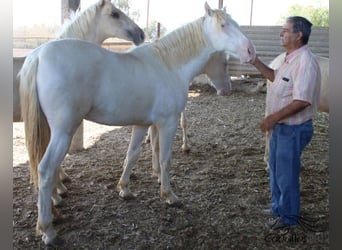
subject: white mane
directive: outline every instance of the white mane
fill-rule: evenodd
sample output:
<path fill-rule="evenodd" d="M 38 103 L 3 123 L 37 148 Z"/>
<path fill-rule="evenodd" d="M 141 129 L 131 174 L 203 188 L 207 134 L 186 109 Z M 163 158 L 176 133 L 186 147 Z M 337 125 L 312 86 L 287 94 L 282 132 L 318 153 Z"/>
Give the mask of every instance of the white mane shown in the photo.
<path fill-rule="evenodd" d="M 207 43 L 203 33 L 202 27 L 205 17 L 202 17 L 184 26 L 179 28 L 167 35 L 161 39 L 155 42 L 154 46 L 154 50 L 157 55 L 161 58 L 164 63 L 170 67 L 183 63 L 191 57 L 196 56 Z M 229 15 L 221 10 L 213 10 L 213 16 L 216 21 L 216 25 L 217 29 L 221 29 L 221 19 L 226 20 Z M 233 22 L 233 21 L 230 17 L 230 21 Z"/>
<path fill-rule="evenodd" d="M 83 12 L 78 12 L 73 15 L 72 15 L 70 20 L 65 22 L 61 29 L 61 30 L 57 38 L 72 38 L 85 39 L 85 35 L 86 33 L 89 29 L 89 24 L 94 20 L 96 13 L 97 9 L 97 5 L 95 4 L 88 8 Z"/>
<path fill-rule="evenodd" d="M 201 18 L 197 20 L 184 26 L 177 29 L 154 43 L 153 46 L 154 52 L 161 58 L 164 63 L 170 67 L 185 62 L 189 58 L 198 55 L 199 51 L 206 45 L 206 41 L 203 35 L 202 25 L 204 18 Z"/>

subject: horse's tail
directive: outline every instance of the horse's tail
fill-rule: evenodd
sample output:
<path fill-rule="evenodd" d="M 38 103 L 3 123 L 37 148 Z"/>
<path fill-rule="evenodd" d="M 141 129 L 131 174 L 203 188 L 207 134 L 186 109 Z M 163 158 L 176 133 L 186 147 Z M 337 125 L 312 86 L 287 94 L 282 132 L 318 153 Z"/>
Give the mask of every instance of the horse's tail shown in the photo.
<path fill-rule="evenodd" d="M 39 181 L 38 176 L 38 165 L 44 154 L 50 139 L 50 130 L 46 118 L 41 109 L 38 97 L 37 88 L 37 81 L 36 77 L 38 68 L 39 60 L 37 53 L 32 53 L 27 57 L 19 74 L 20 78 L 20 86 L 19 90 L 20 94 L 22 117 L 25 127 L 25 135 L 26 145 L 29 156 L 31 180 L 37 189 Z"/>

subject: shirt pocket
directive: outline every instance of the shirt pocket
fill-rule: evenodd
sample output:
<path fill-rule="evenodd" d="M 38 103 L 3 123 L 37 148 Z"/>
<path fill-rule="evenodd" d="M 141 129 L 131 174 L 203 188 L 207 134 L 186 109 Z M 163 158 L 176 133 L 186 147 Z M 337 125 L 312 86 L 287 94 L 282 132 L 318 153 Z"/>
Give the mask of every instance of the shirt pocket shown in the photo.
<path fill-rule="evenodd" d="M 282 97 L 287 97 L 292 95 L 293 93 L 293 86 L 292 82 L 290 78 L 283 77 L 279 83 L 278 88 L 278 95 Z"/>

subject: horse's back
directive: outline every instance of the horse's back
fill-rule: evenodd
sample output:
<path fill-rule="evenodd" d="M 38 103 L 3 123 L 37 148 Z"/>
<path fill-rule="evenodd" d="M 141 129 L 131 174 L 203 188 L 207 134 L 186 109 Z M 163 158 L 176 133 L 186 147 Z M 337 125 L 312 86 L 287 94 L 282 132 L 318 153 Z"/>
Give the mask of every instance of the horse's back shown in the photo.
<path fill-rule="evenodd" d="M 51 42 L 42 48 L 39 55 L 39 65 L 37 76 L 38 93 L 42 106 L 53 121 L 59 116 L 56 112 L 60 112 L 60 116 L 67 117 L 73 117 L 77 120 L 84 118 L 100 123 L 111 125 L 151 124 L 156 116 L 160 117 L 169 112 L 171 108 L 181 112 L 186 102 L 186 91 L 175 75 L 153 57 L 153 53 L 149 53 L 148 47 L 141 48 L 125 53 L 114 53 L 93 44 L 79 40 L 66 39 Z"/>

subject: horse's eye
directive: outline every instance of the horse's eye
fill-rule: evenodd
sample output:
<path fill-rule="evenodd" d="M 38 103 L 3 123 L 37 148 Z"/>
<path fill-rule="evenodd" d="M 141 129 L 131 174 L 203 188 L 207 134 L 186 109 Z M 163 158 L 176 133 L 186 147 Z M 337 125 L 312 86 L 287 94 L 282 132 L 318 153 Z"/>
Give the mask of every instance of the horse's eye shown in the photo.
<path fill-rule="evenodd" d="M 225 26 L 225 24 L 221 24 L 221 28 L 224 28 Z"/>
<path fill-rule="evenodd" d="M 111 14 L 112 17 L 118 19 L 119 19 L 120 15 L 118 12 L 114 12 L 114 10 Z"/>

